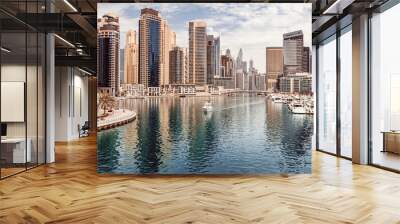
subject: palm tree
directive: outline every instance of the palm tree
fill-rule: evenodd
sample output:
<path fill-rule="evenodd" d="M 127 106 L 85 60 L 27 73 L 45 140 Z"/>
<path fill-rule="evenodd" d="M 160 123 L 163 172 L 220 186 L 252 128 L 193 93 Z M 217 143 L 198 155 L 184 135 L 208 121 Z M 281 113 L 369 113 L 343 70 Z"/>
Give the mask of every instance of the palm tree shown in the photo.
<path fill-rule="evenodd" d="M 111 96 L 107 93 L 101 93 L 99 97 L 99 102 L 98 107 L 102 109 L 103 109 L 103 115 L 106 115 L 107 111 L 107 110 L 111 110 L 116 106 L 116 102 L 115 98 Z"/>

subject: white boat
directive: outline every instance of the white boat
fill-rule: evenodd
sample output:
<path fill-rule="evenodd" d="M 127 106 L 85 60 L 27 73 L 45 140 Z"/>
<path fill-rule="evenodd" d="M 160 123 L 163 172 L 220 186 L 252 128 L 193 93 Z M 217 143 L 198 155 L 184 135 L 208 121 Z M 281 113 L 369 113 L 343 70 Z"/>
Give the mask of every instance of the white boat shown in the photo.
<path fill-rule="evenodd" d="M 204 112 L 210 112 L 214 109 L 213 108 L 210 102 L 206 102 L 202 108 Z"/>
<path fill-rule="evenodd" d="M 283 100 L 281 96 L 279 96 L 275 95 L 277 96 L 272 96 L 272 98 L 271 98 L 274 103 L 283 103 Z"/>
<path fill-rule="evenodd" d="M 286 99 L 285 103 L 287 104 L 291 104 L 293 100 L 294 99 L 290 96 L 289 95 Z"/>
<path fill-rule="evenodd" d="M 294 102 L 296 103 L 293 103 L 289 106 L 289 110 L 290 109 L 292 113 L 297 114 L 307 114 L 306 107 L 305 109 L 304 105 L 298 102 Z"/>
<path fill-rule="evenodd" d="M 282 97 L 282 103 L 286 104 L 287 102 L 288 97 L 284 95 Z"/>

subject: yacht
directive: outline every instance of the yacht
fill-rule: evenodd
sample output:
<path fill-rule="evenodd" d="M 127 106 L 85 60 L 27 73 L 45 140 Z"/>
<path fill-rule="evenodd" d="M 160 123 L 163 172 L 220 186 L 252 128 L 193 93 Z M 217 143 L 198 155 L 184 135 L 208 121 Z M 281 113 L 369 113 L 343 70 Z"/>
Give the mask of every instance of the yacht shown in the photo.
<path fill-rule="evenodd" d="M 288 96 L 284 95 L 282 97 L 282 103 L 287 104 L 287 102 Z"/>
<path fill-rule="evenodd" d="M 283 103 L 290 105 L 293 101 L 293 97 L 289 95 L 287 96 L 285 96 L 283 100 Z"/>
<path fill-rule="evenodd" d="M 289 107 L 289 109 L 290 109 L 292 113 L 297 114 L 305 114 L 307 113 L 306 109 L 303 104 L 302 104 L 298 102 L 296 102 L 292 103 Z"/>
<path fill-rule="evenodd" d="M 289 98 L 287 101 L 288 104 L 291 104 L 293 102 L 293 98 Z"/>
<path fill-rule="evenodd" d="M 274 103 L 283 103 L 283 100 L 281 96 L 277 95 L 273 96 L 271 97 L 273 98 L 271 98 Z"/>
<path fill-rule="evenodd" d="M 206 102 L 202 108 L 204 112 L 210 112 L 214 109 L 213 108 L 210 102 Z"/>

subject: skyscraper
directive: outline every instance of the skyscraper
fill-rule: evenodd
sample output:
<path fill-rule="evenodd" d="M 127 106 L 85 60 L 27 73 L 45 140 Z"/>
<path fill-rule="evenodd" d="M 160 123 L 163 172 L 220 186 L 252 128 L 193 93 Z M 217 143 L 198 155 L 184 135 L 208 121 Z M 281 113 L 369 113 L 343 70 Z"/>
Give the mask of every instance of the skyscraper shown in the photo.
<path fill-rule="evenodd" d="M 226 51 L 225 55 L 229 57 L 232 57 L 230 49 L 228 48 Z"/>
<path fill-rule="evenodd" d="M 202 21 L 193 21 L 189 23 L 189 83 L 200 85 L 205 85 L 207 82 L 207 42 L 206 23 Z"/>
<path fill-rule="evenodd" d="M 175 47 L 169 53 L 169 67 L 170 83 L 173 84 L 186 84 L 187 78 L 188 69 L 187 56 L 187 48 Z"/>
<path fill-rule="evenodd" d="M 125 65 L 125 61 L 124 63 L 125 57 L 125 49 L 120 49 L 119 58 L 120 59 L 119 66 L 120 64 L 119 68 L 119 72 L 120 82 L 121 84 L 124 83 L 125 78 L 124 73 L 124 66 L 121 65 Z"/>
<path fill-rule="evenodd" d="M 284 73 L 285 75 L 290 74 L 296 74 L 294 73 L 302 72 L 303 68 L 303 51 L 304 53 L 303 44 L 303 32 L 300 30 L 292 32 L 284 34 L 283 35 L 283 45 L 284 67 Z"/>
<path fill-rule="evenodd" d="M 244 69 L 243 62 L 243 52 L 241 47 L 238 54 L 238 55 L 236 59 L 236 69 L 240 69 L 238 70 L 242 69 L 242 70 Z"/>
<path fill-rule="evenodd" d="M 145 8 L 141 10 L 141 16 L 139 22 L 139 83 L 144 85 L 146 87 L 158 87 L 160 84 L 161 66 L 160 68 L 161 48 L 161 32 L 162 20 L 158 11 L 149 8 Z"/>
<path fill-rule="evenodd" d="M 161 61 L 160 85 L 166 85 L 170 83 L 169 64 L 169 53 L 176 45 L 176 36 L 175 32 L 172 31 L 169 26 L 165 20 L 162 20 L 161 35 L 162 36 L 161 47 L 162 54 Z"/>
<path fill-rule="evenodd" d="M 283 48 L 281 47 L 267 47 L 266 50 L 266 69 L 267 89 L 270 91 L 275 91 L 277 88 L 277 84 L 279 76 L 279 75 L 283 74 L 283 60 L 284 62 L 283 55 Z"/>
<path fill-rule="evenodd" d="M 310 66 L 311 68 L 310 61 L 311 63 L 310 56 L 311 58 L 310 52 L 310 48 L 308 47 L 304 47 L 303 50 L 302 68 L 302 72 L 306 72 L 310 73 L 311 71 Z"/>
<path fill-rule="evenodd" d="M 146 87 L 157 87 L 169 83 L 169 52 L 175 44 L 175 33 L 172 32 L 164 19 L 162 19 L 159 12 L 150 8 L 145 8 L 141 10 L 141 16 L 139 22 L 139 83 L 144 85 Z"/>
<path fill-rule="evenodd" d="M 132 30 L 129 30 L 126 35 L 124 55 L 124 83 L 127 84 L 137 84 L 138 82 L 138 48 L 136 40 L 136 31 Z"/>
<path fill-rule="evenodd" d="M 229 49 L 227 49 L 226 52 L 226 54 L 221 56 L 221 63 L 223 70 L 222 69 L 223 73 L 220 75 L 223 77 L 234 77 L 235 73 L 235 67 L 234 60 L 231 55 Z"/>
<path fill-rule="evenodd" d="M 246 73 L 248 72 L 247 65 L 247 61 L 242 61 L 242 70 L 245 74 Z"/>
<path fill-rule="evenodd" d="M 215 76 L 220 76 L 221 59 L 220 51 L 221 53 L 220 46 L 220 37 L 215 37 L 214 39 L 215 51 L 216 51 L 215 55 L 216 53 L 215 62 L 216 60 L 215 65 L 216 70 L 215 72 Z"/>
<path fill-rule="evenodd" d="M 250 74 L 254 72 L 254 64 L 252 63 L 254 63 L 252 59 L 250 59 L 249 64 L 249 72 Z"/>
<path fill-rule="evenodd" d="M 119 55 L 120 51 L 119 46 L 120 34 L 119 27 L 119 17 L 109 14 L 107 14 L 98 19 L 98 70 L 97 68 L 98 75 L 98 86 L 103 87 L 110 88 L 112 93 L 115 95 L 119 94 L 120 81 L 119 72 Z"/>
<path fill-rule="evenodd" d="M 213 79 L 215 76 L 219 76 L 220 70 L 220 41 L 219 37 L 215 37 L 215 39 L 213 35 L 207 35 L 207 84 L 211 84 L 213 83 Z"/>

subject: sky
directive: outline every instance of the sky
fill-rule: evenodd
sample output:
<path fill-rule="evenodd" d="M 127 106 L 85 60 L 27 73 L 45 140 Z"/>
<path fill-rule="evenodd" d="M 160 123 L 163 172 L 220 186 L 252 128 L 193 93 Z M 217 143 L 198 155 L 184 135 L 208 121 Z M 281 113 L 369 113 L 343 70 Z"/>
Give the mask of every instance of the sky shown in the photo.
<path fill-rule="evenodd" d="M 298 30 L 302 30 L 304 35 L 304 45 L 311 47 L 311 26 L 312 16 L 310 3 L 98 3 L 98 16 L 99 18 L 105 14 L 110 13 L 120 17 L 121 45 L 123 49 L 125 45 L 125 34 L 129 29 L 137 30 L 140 16 L 140 10 L 147 7 L 155 9 L 159 11 L 162 18 L 166 19 L 168 24 L 176 34 L 177 41 L 177 45 L 181 47 L 188 47 L 188 21 L 201 20 L 207 22 L 207 33 L 220 36 L 221 42 L 221 50 L 223 55 L 228 47 L 235 59 L 241 47 L 243 50 L 243 57 L 245 61 L 253 60 L 255 68 L 261 73 L 265 73 L 266 56 L 265 47 L 271 47 L 282 46 L 283 39 L 282 35 L 285 33 Z"/>

